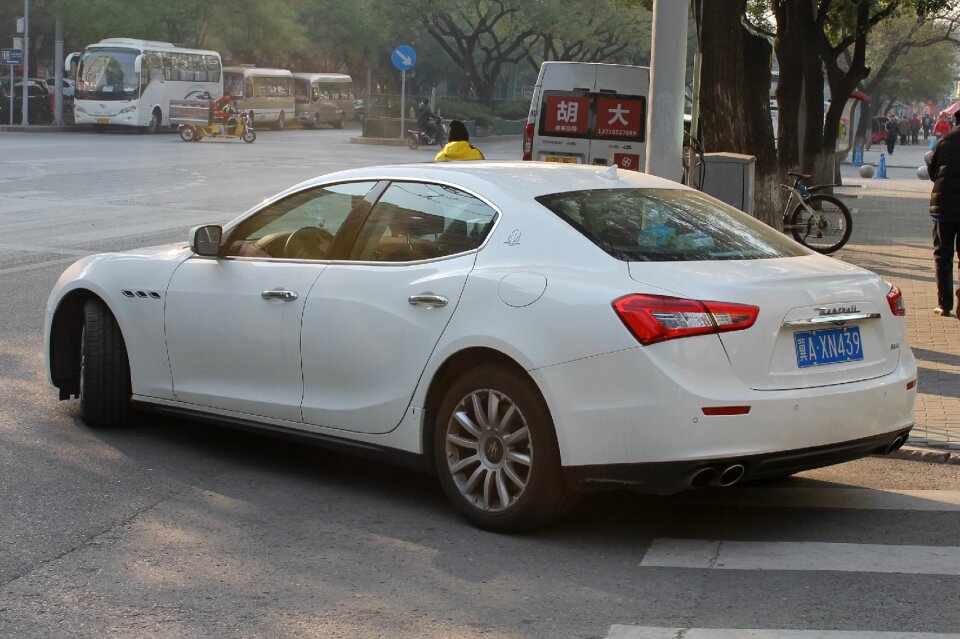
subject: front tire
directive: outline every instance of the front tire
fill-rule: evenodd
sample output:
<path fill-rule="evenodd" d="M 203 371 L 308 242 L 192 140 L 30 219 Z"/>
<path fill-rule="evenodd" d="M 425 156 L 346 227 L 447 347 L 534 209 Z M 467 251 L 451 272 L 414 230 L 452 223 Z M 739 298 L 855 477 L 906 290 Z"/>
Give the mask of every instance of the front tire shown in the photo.
<path fill-rule="evenodd" d="M 793 238 L 805 246 L 819 253 L 830 254 L 842 248 L 848 241 L 852 232 L 852 218 L 845 204 L 833 196 L 822 194 L 813 194 L 807 203 L 819 214 L 814 216 L 801 204 L 797 204 L 790 217 L 790 228 Z"/>
<path fill-rule="evenodd" d="M 179 134 L 182 140 L 186 142 L 193 141 L 197 139 L 197 130 L 191 125 L 182 125 L 179 130 Z"/>
<path fill-rule="evenodd" d="M 147 127 L 147 134 L 155 134 L 159 133 L 161 127 L 162 119 L 162 114 L 158 108 L 153 110 L 150 120 Z"/>
<path fill-rule="evenodd" d="M 434 427 L 434 460 L 442 487 L 451 503 L 477 527 L 498 532 L 516 532 L 544 525 L 560 517 L 572 507 L 576 497 L 564 481 L 560 466 L 560 457 L 550 413 L 542 396 L 534 383 L 520 372 L 507 366 L 485 365 L 469 371 L 453 383 L 441 402 Z"/>
<path fill-rule="evenodd" d="M 84 306 L 84 323 L 81 342 L 81 366 L 80 389 L 81 418 L 86 425 L 92 428 L 125 426 L 129 420 L 131 391 L 128 357 L 121 331 L 113 315 L 100 299 L 89 299 Z"/>
<path fill-rule="evenodd" d="M 407 144 L 409 149 L 414 150 L 418 149 L 420 145 L 419 135 L 410 133 L 412 134 L 408 134 L 407 140 Z"/>
<path fill-rule="evenodd" d="M 256 139 L 256 134 L 254 130 L 247 128 L 245 129 L 241 139 L 246 143 L 253 143 Z"/>

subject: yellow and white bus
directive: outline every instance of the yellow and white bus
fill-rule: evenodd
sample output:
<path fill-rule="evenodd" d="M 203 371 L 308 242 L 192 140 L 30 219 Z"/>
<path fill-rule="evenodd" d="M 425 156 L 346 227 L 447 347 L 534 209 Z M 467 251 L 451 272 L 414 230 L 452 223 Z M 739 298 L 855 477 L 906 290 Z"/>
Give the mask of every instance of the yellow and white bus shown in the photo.
<path fill-rule="evenodd" d="M 296 118 L 296 109 L 293 74 L 289 70 L 261 68 L 249 66 L 224 67 L 224 93 L 232 96 L 235 106 L 241 111 L 250 113 L 252 121 L 256 124 L 265 123 L 276 129 L 283 129 L 288 121 Z"/>
<path fill-rule="evenodd" d="M 341 129 L 348 113 L 352 112 L 355 104 L 353 82 L 349 75 L 329 73 L 293 73 L 296 98 L 296 117 L 304 127 L 314 128 L 323 124 L 328 124 Z"/>
<path fill-rule="evenodd" d="M 196 98 L 205 92 L 216 98 L 222 94 L 222 71 L 220 55 L 216 51 L 179 48 L 170 43 L 124 38 L 109 38 L 88 46 L 83 51 L 70 54 L 65 62 L 68 70 L 78 58 L 75 94 L 75 123 L 92 124 L 99 129 L 112 125 L 143 127 L 153 133 L 169 125 L 169 101 Z"/>

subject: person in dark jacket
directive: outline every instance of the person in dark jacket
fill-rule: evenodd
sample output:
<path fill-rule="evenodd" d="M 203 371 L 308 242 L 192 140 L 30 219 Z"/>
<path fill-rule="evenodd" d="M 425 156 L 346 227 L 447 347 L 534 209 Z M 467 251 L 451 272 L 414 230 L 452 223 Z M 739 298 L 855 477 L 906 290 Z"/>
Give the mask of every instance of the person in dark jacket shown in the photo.
<path fill-rule="evenodd" d="M 899 133 L 899 125 L 895 114 L 890 114 L 887 122 L 885 125 L 886 134 L 885 139 L 887 151 L 888 155 L 892 155 L 896 144 Z"/>
<path fill-rule="evenodd" d="M 934 182 L 930 203 L 930 214 L 933 220 L 933 240 L 938 301 L 938 306 L 933 310 L 937 315 L 949 316 L 954 308 L 953 273 L 953 259 L 955 250 L 960 251 L 960 177 L 960 110 L 954 115 L 955 127 L 938 141 L 932 153 L 928 166 L 929 178 Z M 960 289 L 955 293 L 960 297 Z M 960 310 L 960 302 L 956 307 Z"/>

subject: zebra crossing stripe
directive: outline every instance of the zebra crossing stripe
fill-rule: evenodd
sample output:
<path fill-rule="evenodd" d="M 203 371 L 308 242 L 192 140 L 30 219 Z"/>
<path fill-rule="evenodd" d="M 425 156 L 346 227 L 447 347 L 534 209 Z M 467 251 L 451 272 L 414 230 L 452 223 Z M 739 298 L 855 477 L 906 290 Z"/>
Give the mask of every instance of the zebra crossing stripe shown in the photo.
<path fill-rule="evenodd" d="M 689 493 L 681 498 L 688 503 L 723 506 L 818 508 L 921 511 L 937 511 L 960 512 L 960 491 L 916 490 L 884 490 L 860 488 L 744 487 L 739 488 L 706 492 L 702 491 Z"/>
<path fill-rule="evenodd" d="M 960 576 L 960 547 L 808 542 L 755 542 L 682 539 L 656 539 L 639 564 L 643 567 L 658 567 L 737 570 L 832 571 L 940 575 Z"/>
<path fill-rule="evenodd" d="M 843 631 L 817 630 L 761 629 L 719 629 L 697 628 L 676 628 L 618 625 L 612 625 L 605 639 L 960 639 L 960 634 L 919 633 L 913 632 Z"/>

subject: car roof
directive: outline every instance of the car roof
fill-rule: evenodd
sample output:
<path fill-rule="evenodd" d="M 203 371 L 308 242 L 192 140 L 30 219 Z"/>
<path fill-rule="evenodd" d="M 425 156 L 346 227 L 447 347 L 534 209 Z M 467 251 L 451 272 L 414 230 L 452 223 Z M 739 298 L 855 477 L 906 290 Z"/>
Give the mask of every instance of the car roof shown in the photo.
<path fill-rule="evenodd" d="M 468 162 L 445 162 L 376 166 L 348 170 L 315 178 L 299 186 L 344 180 L 375 179 L 379 180 L 398 179 L 411 179 L 453 183 L 484 194 L 501 193 L 524 199 L 552 193 L 597 189 L 632 188 L 687 189 L 679 183 L 634 171 L 599 166 L 525 161 L 472 161 Z"/>

